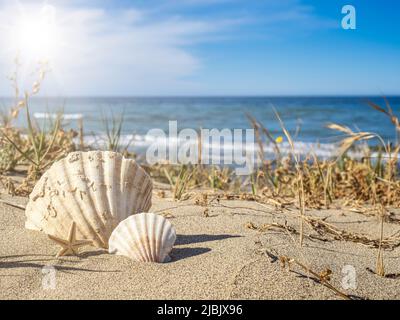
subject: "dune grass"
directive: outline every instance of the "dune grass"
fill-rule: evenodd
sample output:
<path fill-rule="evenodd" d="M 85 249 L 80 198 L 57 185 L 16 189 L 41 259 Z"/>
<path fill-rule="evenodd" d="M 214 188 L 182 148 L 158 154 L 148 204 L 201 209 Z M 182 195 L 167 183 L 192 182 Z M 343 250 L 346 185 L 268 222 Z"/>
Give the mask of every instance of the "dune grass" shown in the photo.
<path fill-rule="evenodd" d="M 337 149 L 337 158 L 322 161 L 313 153 L 301 157 L 296 154 L 295 142 L 276 111 L 276 116 L 281 126 L 283 134 L 290 146 L 289 157 L 283 155 L 279 145 L 266 128 L 250 115 L 247 115 L 256 132 L 256 140 L 260 147 L 261 165 L 256 168 L 254 172 L 245 179 L 235 176 L 233 169 L 229 167 L 208 166 L 196 164 L 186 165 L 160 164 L 146 167 L 153 177 L 170 184 L 176 191 L 176 199 L 180 199 L 183 194 L 192 188 L 200 187 L 234 193 L 250 193 L 256 197 L 268 197 L 284 202 L 288 199 L 297 199 L 302 217 L 305 208 L 328 208 L 333 201 L 342 200 L 348 203 L 358 203 L 379 204 L 400 206 L 400 182 L 398 170 L 398 157 L 400 144 L 386 142 L 377 134 L 370 132 L 355 132 L 344 126 L 337 124 L 329 124 L 328 128 L 340 132 L 344 137 Z M 19 96 L 19 89 L 16 89 L 16 105 L 12 106 L 0 131 L 0 173 L 12 172 L 18 166 L 29 166 L 35 174 L 32 178 L 37 179 L 49 165 L 72 150 L 81 149 L 90 149 L 94 146 L 81 145 L 85 142 L 80 138 L 78 143 L 73 139 L 80 134 L 72 130 L 66 131 L 61 123 L 62 114 L 47 127 L 40 128 L 30 115 L 29 106 L 29 99 L 38 92 L 40 84 L 36 83 L 31 93 L 26 92 L 23 100 Z M 117 117 L 113 115 L 111 121 L 103 118 L 107 141 L 103 147 L 107 150 L 122 152 L 129 156 L 128 146 L 121 146 L 121 135 L 124 116 Z M 361 159 L 352 159 L 347 153 L 355 144 L 367 142 L 375 138 L 379 143 L 379 147 L 374 150 L 379 155 L 371 162 L 372 148 L 364 148 L 365 157 Z M 375 104 L 371 104 L 372 108 L 387 114 L 398 132 L 399 121 L 387 102 L 387 110 Z M 272 144 L 275 151 L 275 159 L 264 159 L 263 146 L 266 142 Z M 18 128 L 12 124 L 16 118 L 25 114 L 27 129 Z M 26 111 L 20 114 L 21 109 Z"/>

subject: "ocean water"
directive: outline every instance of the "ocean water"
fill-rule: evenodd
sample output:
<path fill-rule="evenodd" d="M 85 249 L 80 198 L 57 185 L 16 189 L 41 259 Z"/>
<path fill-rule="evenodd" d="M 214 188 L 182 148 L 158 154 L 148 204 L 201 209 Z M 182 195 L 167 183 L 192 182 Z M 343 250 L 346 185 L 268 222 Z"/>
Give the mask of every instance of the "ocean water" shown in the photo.
<path fill-rule="evenodd" d="M 91 141 L 94 134 L 102 136 L 105 130 L 103 119 L 124 114 L 124 119 L 122 132 L 124 141 L 132 140 L 132 148 L 142 150 L 154 140 L 147 134 L 150 129 L 161 129 L 168 133 L 169 121 L 177 121 L 178 129 L 191 128 L 196 130 L 200 128 L 235 129 L 245 129 L 252 128 L 245 114 L 251 114 L 270 131 L 274 137 L 282 135 L 282 131 L 274 113 L 274 108 L 278 111 L 287 128 L 293 136 L 298 146 L 300 152 L 316 151 L 319 155 L 328 156 L 335 148 L 335 144 L 343 137 L 337 132 L 326 128 L 327 123 L 332 122 L 347 126 L 356 131 L 369 131 L 379 134 L 386 140 L 395 141 L 395 130 L 388 117 L 368 106 L 367 102 L 372 101 L 384 107 L 385 103 L 383 97 L 196 97 L 181 97 L 177 98 L 171 97 L 143 98 L 113 97 L 103 98 L 37 98 L 32 100 L 30 104 L 30 113 L 54 113 L 61 110 L 68 116 L 82 114 L 86 138 Z M 387 97 L 395 114 L 400 115 L 400 97 Z M 72 118 L 63 122 L 68 127 L 77 128 L 77 121 Z M 0 99 L 0 105 L 6 107 L 11 102 L 7 99 Z M 19 120 L 18 125 L 25 126 L 23 113 Z M 267 148 L 267 152 L 273 151 Z M 281 145 L 285 147 L 285 142 Z"/>

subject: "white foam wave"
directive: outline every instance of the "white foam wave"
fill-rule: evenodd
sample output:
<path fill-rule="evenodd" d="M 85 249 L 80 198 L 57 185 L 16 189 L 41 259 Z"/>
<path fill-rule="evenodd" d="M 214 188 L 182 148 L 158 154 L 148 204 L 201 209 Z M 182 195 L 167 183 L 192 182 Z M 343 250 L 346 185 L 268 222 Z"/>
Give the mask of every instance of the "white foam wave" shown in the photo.
<path fill-rule="evenodd" d="M 170 148 L 193 145 L 197 145 L 196 141 L 190 142 L 176 138 L 172 138 L 146 135 L 130 134 L 128 135 L 122 135 L 119 142 L 122 147 L 129 145 L 128 149 L 133 150 L 139 153 L 144 153 L 147 148 L 153 144 L 160 145 L 165 145 Z M 314 154 L 321 159 L 325 159 L 334 158 L 338 156 L 339 145 L 334 143 L 320 143 L 300 141 L 296 141 L 294 147 L 295 154 L 301 157 Z M 243 152 L 250 152 L 259 153 L 260 149 L 259 144 L 249 143 L 244 143 L 240 145 L 235 144 L 231 141 L 227 140 L 220 143 L 221 144 L 206 142 L 202 144 L 202 148 L 209 150 L 212 155 L 217 155 L 216 149 L 220 149 L 220 153 L 233 152 L 236 147 L 240 147 Z M 89 145 L 102 147 L 106 144 L 107 138 L 106 134 L 96 136 L 85 136 L 85 142 Z M 266 159 L 274 159 L 276 155 L 274 145 L 271 143 L 263 145 L 263 149 Z M 282 156 L 286 156 L 293 153 L 288 142 L 285 141 L 279 144 L 279 149 Z M 361 158 L 366 155 L 361 147 L 347 153 L 354 158 Z M 370 157 L 378 157 L 378 152 L 373 152 Z"/>
<path fill-rule="evenodd" d="M 60 117 L 65 120 L 80 120 L 84 118 L 83 114 L 65 114 L 47 113 L 38 113 L 38 112 L 33 114 L 36 119 L 56 119 L 59 117 Z"/>

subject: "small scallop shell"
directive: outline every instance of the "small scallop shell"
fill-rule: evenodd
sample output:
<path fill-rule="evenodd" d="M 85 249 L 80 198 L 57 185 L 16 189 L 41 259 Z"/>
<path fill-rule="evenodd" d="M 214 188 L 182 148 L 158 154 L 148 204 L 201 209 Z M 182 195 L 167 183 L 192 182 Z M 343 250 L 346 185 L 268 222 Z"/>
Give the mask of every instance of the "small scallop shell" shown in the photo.
<path fill-rule="evenodd" d="M 176 238 L 176 234 L 175 229 L 169 221 L 162 216 L 152 213 L 141 213 L 129 217 L 123 221 L 115 228 L 109 240 L 109 253 L 117 254 L 126 256 L 136 261 L 143 262 L 166 262 L 170 259 L 168 255 L 174 245 Z"/>
<path fill-rule="evenodd" d="M 107 151 L 90 151 L 88 152 L 74 152 L 53 164 L 49 170 L 45 172 L 33 189 L 25 212 L 27 219 L 25 225 L 27 229 L 37 230 L 62 238 L 67 235 L 72 222 L 76 223 L 77 238 L 92 240 L 95 245 L 99 247 L 107 248 L 110 235 L 119 222 L 125 219 L 130 215 L 149 210 L 151 206 L 152 182 L 147 173 L 132 159 L 125 159 L 121 154 Z"/>

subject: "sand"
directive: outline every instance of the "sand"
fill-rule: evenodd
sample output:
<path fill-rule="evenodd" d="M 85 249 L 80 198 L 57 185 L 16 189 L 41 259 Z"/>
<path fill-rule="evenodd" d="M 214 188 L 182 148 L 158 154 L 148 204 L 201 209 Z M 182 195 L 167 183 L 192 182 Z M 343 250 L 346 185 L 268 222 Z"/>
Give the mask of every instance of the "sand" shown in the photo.
<path fill-rule="evenodd" d="M 277 230 L 261 232 L 247 228 L 245 224 L 286 223 L 298 230 L 297 210 L 282 211 L 249 201 L 222 201 L 209 207 L 209 217 L 203 215 L 204 207 L 195 204 L 193 199 L 180 202 L 173 201 L 167 191 L 165 198 L 160 198 L 158 190 L 154 190 L 152 211 L 166 214 L 177 230 L 177 242 L 171 254 L 173 261 L 163 264 L 139 263 L 122 256 L 109 255 L 106 251 L 88 247 L 82 249 L 79 257 L 54 257 L 60 248 L 40 232 L 24 229 L 24 211 L 0 203 L 0 299 L 342 299 L 298 266 L 292 266 L 292 272 L 282 267 L 278 257 L 286 256 L 300 261 L 318 273 L 328 268 L 332 271 L 331 285 L 353 298 L 360 299 L 400 299 L 400 248 L 384 252 L 385 269 L 389 277 L 380 277 L 367 269 L 375 269 L 377 249 L 349 241 L 324 241 L 306 237 L 302 249 L 298 244 L 298 236 Z M 372 238 L 377 238 L 379 224 L 376 218 L 340 209 L 308 210 L 306 214 L 324 218 L 330 223 L 340 228 L 366 234 Z M 46 266 L 53 266 L 55 271 L 55 287 L 48 286 Z M 385 223 L 385 236 L 400 231 L 400 224 Z M 23 206 L 27 202 L 26 198 L 12 197 L 2 194 L 1 198 Z M 355 271 L 353 282 L 346 282 L 346 270 Z M 315 231 L 305 228 L 306 234 L 317 235 Z M 396 211 L 394 216 L 400 219 L 400 212 Z M 343 282 L 355 286 L 349 288 Z"/>

